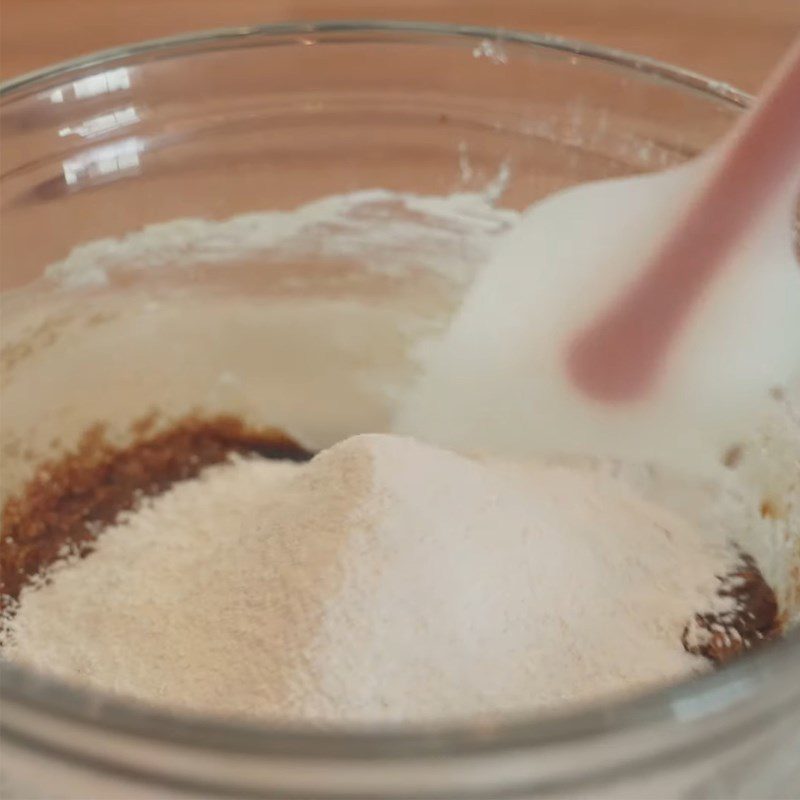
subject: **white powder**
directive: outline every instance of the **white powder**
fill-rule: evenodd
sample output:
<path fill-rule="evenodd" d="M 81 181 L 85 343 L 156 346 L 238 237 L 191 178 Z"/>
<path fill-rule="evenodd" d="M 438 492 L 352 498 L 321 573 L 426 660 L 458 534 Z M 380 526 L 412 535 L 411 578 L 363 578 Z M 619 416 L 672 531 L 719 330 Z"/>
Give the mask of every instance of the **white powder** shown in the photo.
<path fill-rule="evenodd" d="M 554 193 L 528 208 L 514 227 L 500 238 L 489 261 L 479 272 L 441 339 L 418 351 L 422 361 L 421 375 L 399 408 L 393 430 L 454 448 L 518 455 L 531 453 L 590 454 L 665 465 L 690 474 L 718 476 L 724 453 L 750 436 L 769 408 L 771 387 L 784 387 L 800 376 L 800 272 L 794 252 L 793 223 L 781 215 L 769 220 L 732 254 L 723 276 L 709 284 L 673 343 L 659 379 L 647 397 L 630 403 L 602 403 L 576 389 L 565 358 L 574 339 L 608 311 L 631 287 L 669 220 L 683 213 L 688 189 L 705 175 L 695 163 L 661 173 L 588 183 Z"/>
<path fill-rule="evenodd" d="M 106 285 L 118 274 L 201 264 L 218 265 L 256 258 L 260 268 L 271 262 L 279 265 L 297 259 L 351 259 L 367 271 L 392 276 L 422 268 L 460 285 L 473 276 L 476 267 L 483 265 L 496 238 L 518 221 L 518 212 L 494 207 L 509 178 L 508 165 L 503 163 L 496 178 L 480 192 L 458 192 L 447 196 L 421 195 L 374 189 L 324 197 L 289 211 L 259 211 L 220 220 L 185 218 L 151 225 L 118 238 L 99 239 L 74 248 L 63 260 L 50 264 L 45 275 L 62 288 L 73 289 Z"/>
<path fill-rule="evenodd" d="M 148 701 L 205 711 L 321 721 L 416 720 L 536 710 L 642 689 L 704 668 L 703 662 L 683 652 L 680 633 L 693 612 L 708 606 L 727 558 L 726 548 L 706 541 L 685 522 L 636 496 L 613 477 L 586 469 L 545 463 L 520 465 L 472 459 L 396 436 L 372 435 L 349 439 L 303 465 L 242 458 L 205 470 L 198 479 L 179 484 L 103 532 L 89 557 L 63 560 L 37 585 L 26 588 L 7 630 L 6 656 L 16 661 L 98 688 Z"/>
<path fill-rule="evenodd" d="M 683 652 L 680 633 L 694 611 L 709 606 L 726 559 L 724 549 L 703 541 L 685 522 L 638 498 L 612 478 L 587 470 L 544 464 L 517 465 L 476 461 L 399 437 L 370 437 L 344 444 L 341 448 L 369 448 L 373 461 L 373 488 L 368 504 L 359 509 L 342 560 L 345 580 L 327 606 L 312 658 L 322 692 L 309 703 L 306 713 L 332 719 L 421 719 L 489 712 L 523 713 L 640 689 L 701 669 L 702 663 Z"/>

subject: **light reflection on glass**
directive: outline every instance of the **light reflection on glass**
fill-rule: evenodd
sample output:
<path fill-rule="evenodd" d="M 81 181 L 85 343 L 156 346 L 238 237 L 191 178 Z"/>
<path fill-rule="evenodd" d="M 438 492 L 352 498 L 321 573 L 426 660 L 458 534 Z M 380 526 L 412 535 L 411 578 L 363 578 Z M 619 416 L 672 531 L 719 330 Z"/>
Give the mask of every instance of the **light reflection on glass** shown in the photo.
<path fill-rule="evenodd" d="M 674 700 L 671 705 L 676 719 L 685 720 L 699 719 L 730 707 L 736 700 L 743 699 L 751 695 L 755 690 L 752 679 L 745 677 L 737 681 L 730 681 L 726 684 L 708 689 L 702 693 L 698 693 L 688 698 Z"/>
<path fill-rule="evenodd" d="M 135 107 L 131 106 L 88 119 L 78 125 L 62 127 L 57 133 L 61 137 L 72 135 L 77 135 L 85 138 L 89 138 L 116 130 L 139 121 L 139 116 Z"/>
<path fill-rule="evenodd" d="M 137 137 L 132 137 L 121 141 L 98 147 L 67 160 L 62 163 L 63 176 L 66 184 L 73 187 L 81 183 L 91 183 L 99 178 L 106 178 L 118 173 L 129 172 L 138 173 L 140 165 L 140 154 L 145 150 L 145 141 Z"/>
<path fill-rule="evenodd" d="M 130 88 L 131 82 L 130 72 L 128 68 L 123 67 L 88 76 L 49 92 L 49 98 L 52 103 L 62 103 L 72 99 L 83 99 Z"/>

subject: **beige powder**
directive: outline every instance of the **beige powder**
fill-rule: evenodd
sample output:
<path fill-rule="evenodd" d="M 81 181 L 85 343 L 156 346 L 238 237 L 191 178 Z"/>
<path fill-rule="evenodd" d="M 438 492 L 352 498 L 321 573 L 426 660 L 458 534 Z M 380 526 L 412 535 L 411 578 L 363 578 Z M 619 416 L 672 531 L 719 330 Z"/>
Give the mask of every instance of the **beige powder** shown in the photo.
<path fill-rule="evenodd" d="M 472 714 L 521 713 L 592 701 L 670 681 L 707 666 L 681 649 L 681 630 L 694 611 L 707 606 L 731 554 L 704 539 L 686 522 L 637 496 L 612 477 L 588 468 L 542 463 L 515 464 L 472 459 L 397 436 L 369 435 L 345 440 L 304 465 L 237 458 L 176 486 L 104 531 L 89 557 L 65 559 L 35 586 L 25 588 L 8 630 L 7 655 L 13 660 L 100 689 L 156 703 L 211 712 L 319 722 L 453 718 Z"/>

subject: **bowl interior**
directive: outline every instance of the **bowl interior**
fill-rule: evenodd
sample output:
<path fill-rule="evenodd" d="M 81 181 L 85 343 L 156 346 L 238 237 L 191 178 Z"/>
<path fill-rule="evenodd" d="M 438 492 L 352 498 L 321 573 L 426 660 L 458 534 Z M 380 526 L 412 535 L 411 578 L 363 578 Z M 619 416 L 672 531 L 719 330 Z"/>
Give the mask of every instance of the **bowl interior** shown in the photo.
<path fill-rule="evenodd" d="M 282 428 L 313 450 L 357 432 L 386 430 L 396 397 L 414 377 L 416 345 L 442 328 L 496 240 L 538 198 L 574 183 L 677 165 L 712 144 L 736 119 L 746 98 L 644 61 L 558 42 L 475 32 L 441 32 L 434 38 L 412 29 L 350 30 L 333 26 L 166 43 L 24 81 L 3 96 L 4 147 L 2 211 L 3 497 L 14 495 L 42 463 L 75 449 L 87 431 L 100 422 L 116 445 L 136 437 L 140 420 L 155 415 L 157 429 L 190 415 L 235 414 L 253 426 Z M 797 474 L 775 468 L 768 479 L 782 497 L 797 487 Z"/>

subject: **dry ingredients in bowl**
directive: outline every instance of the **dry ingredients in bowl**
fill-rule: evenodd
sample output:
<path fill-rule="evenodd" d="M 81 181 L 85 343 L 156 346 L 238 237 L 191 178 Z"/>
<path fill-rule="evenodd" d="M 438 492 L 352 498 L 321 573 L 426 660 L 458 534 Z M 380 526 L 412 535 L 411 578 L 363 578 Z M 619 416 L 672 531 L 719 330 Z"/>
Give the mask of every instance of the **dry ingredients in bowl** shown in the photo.
<path fill-rule="evenodd" d="M 230 420 L 191 421 L 120 452 L 108 447 L 47 468 L 49 474 L 6 510 L 6 530 L 35 547 L 36 521 L 61 519 L 60 542 L 75 541 L 82 524 L 92 542 L 89 554 L 73 546 L 25 587 L 5 614 L 5 657 L 75 682 L 145 701 L 209 712 L 322 722 L 420 720 L 542 710 L 607 698 L 684 677 L 777 634 L 776 599 L 753 562 L 720 539 L 708 538 L 678 516 L 640 498 L 607 470 L 587 465 L 471 458 L 394 435 L 353 436 L 303 464 L 308 454 L 284 438 L 258 437 Z M 32 548 L 11 552 L 22 564 Z M 95 541 L 90 532 L 108 522 Z"/>
<path fill-rule="evenodd" d="M 286 214 L 249 215 L 222 222 L 184 221 L 85 246 L 49 271 L 64 303 L 75 306 L 71 292 L 98 292 L 92 324 L 68 320 L 54 332 L 36 316 L 29 328 L 37 347 L 18 347 L 3 407 L 26 447 L 58 436 L 67 446 L 96 419 L 110 419 L 108 441 L 96 430 L 68 454 L 43 465 L 24 487 L 18 480 L 4 507 L 0 594 L 5 594 L 3 657 L 80 684 L 158 705 L 284 721 L 416 721 L 551 710 L 614 698 L 700 672 L 779 635 L 786 616 L 786 589 L 769 559 L 788 561 L 779 546 L 793 547 L 786 522 L 761 519 L 757 506 L 726 481 L 688 481 L 642 466 L 584 459 L 510 461 L 442 449 L 395 435 L 351 436 L 360 430 L 387 430 L 402 392 L 500 234 L 517 219 L 476 196 L 421 198 L 376 192 L 325 200 Z M 245 256 L 264 261 L 272 278 L 247 296 L 175 292 L 136 289 L 140 274 L 159 269 L 169 285 L 169 264 L 184 258 L 210 271 Z M 366 242 L 365 269 L 338 266 L 327 295 L 289 265 L 330 252 L 346 261 Z M 249 428 L 236 418 L 192 417 L 170 426 L 163 422 L 204 406 L 278 424 L 308 446 L 307 450 L 280 433 Z M 117 434 L 156 396 L 163 418 L 136 427 L 135 442 L 120 446 Z M 103 392 L 75 385 L 75 361 L 103 365 Z M 779 465 L 770 480 L 786 498 L 794 485 Z M 418 256 L 411 270 L 402 260 L 410 249 Z M 68 395 L 52 402 L 54 385 Z"/>

